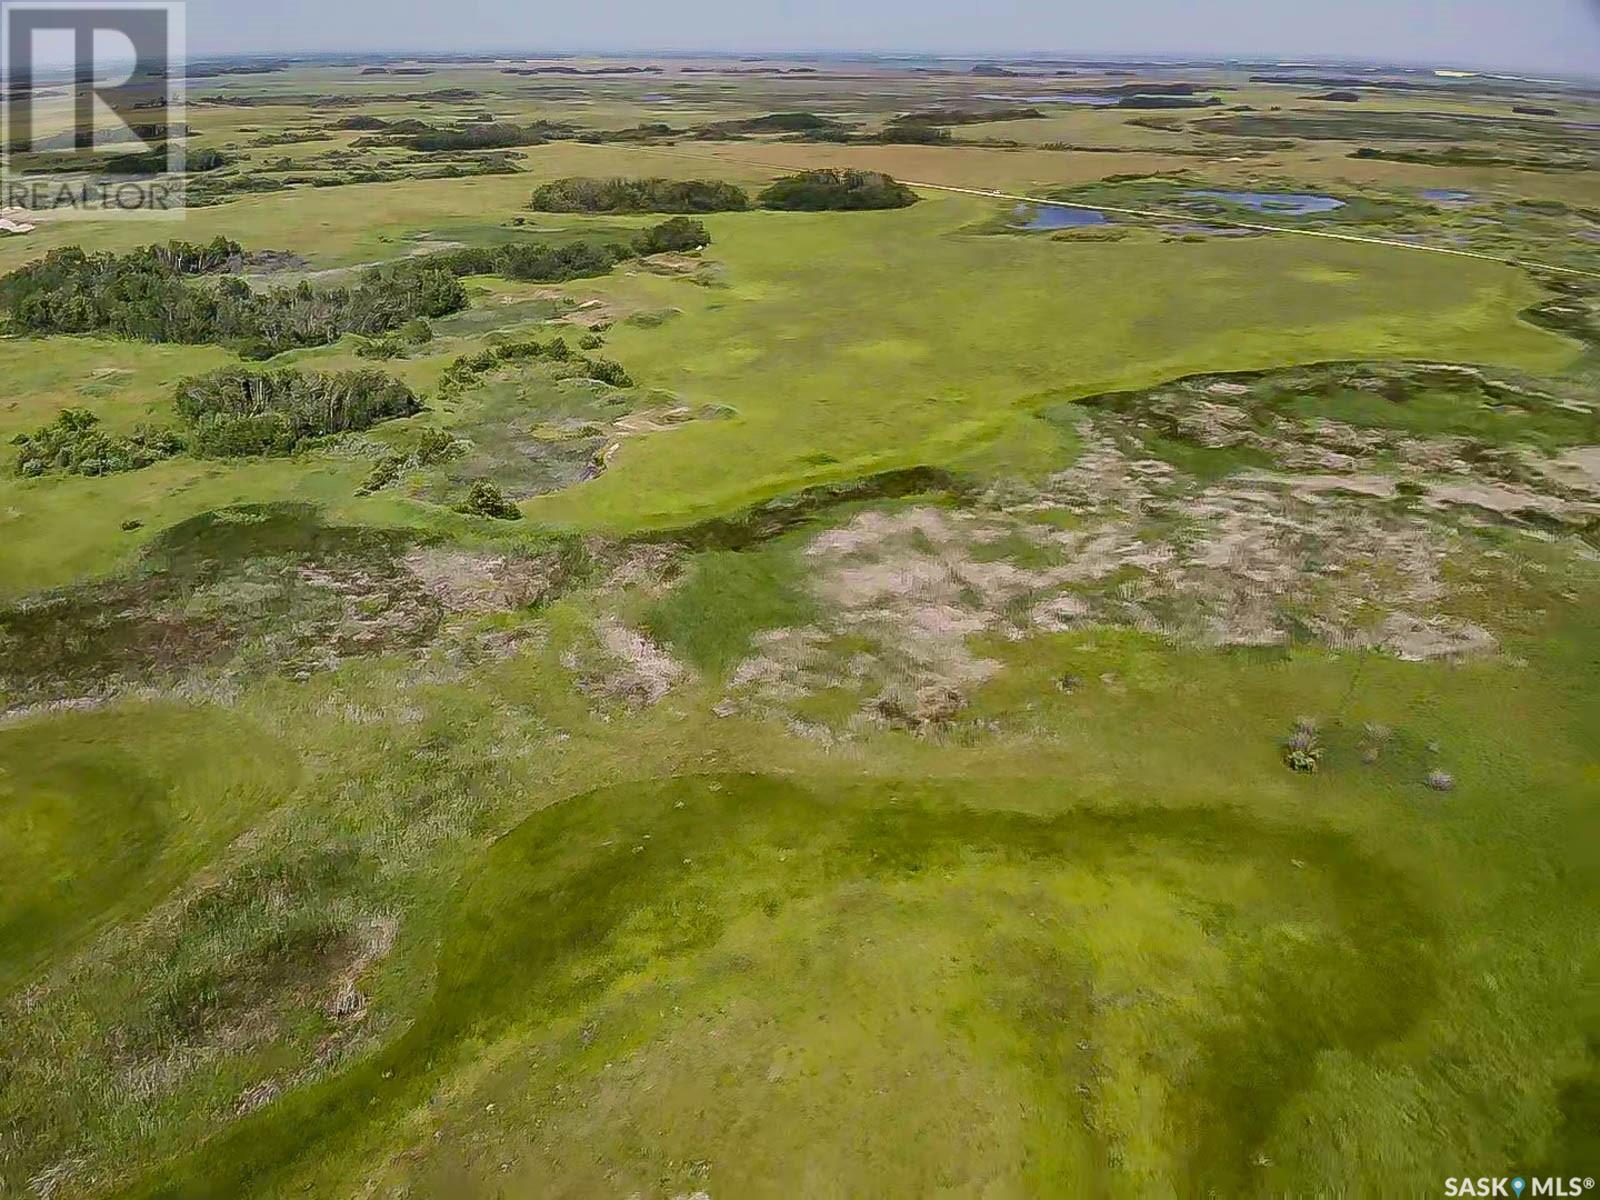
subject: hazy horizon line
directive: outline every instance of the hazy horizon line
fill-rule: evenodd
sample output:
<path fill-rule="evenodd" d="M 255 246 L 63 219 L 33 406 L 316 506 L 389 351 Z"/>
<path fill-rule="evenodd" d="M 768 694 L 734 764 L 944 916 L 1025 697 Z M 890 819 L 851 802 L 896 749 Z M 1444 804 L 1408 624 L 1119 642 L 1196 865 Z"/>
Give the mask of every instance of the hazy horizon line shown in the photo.
<path fill-rule="evenodd" d="M 498 59 L 582 58 L 641 59 L 649 57 L 777 60 L 796 59 L 912 59 L 1009 63 L 1039 61 L 1087 64 L 1142 63 L 1184 65 L 1354 66 L 1383 69 L 1464 71 L 1487 76 L 1503 76 L 1534 81 L 1571 82 L 1600 80 L 1600 69 L 1585 75 L 1545 67 L 1456 59 L 1376 58 L 1298 53 L 1239 53 L 1209 50 L 1185 52 L 1019 49 L 923 50 L 911 48 L 720 48 L 681 46 L 618 49 L 590 46 L 533 48 L 466 45 L 450 49 L 407 46 L 253 50 L 249 51 L 210 49 L 191 45 L 188 60 L 308 59 L 342 57 L 405 57 L 420 61 L 442 61 L 471 56 Z"/>

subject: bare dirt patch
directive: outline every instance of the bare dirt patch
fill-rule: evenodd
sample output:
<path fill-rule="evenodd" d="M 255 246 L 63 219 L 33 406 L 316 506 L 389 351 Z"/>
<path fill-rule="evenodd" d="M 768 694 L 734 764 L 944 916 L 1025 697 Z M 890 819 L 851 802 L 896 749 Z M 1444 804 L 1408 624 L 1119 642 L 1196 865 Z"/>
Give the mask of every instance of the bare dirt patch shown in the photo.
<path fill-rule="evenodd" d="M 563 666 L 573 674 L 579 690 L 594 699 L 621 702 L 632 709 L 656 705 L 687 673 L 685 667 L 649 638 L 612 617 L 602 618 L 596 630 L 597 644 L 588 654 L 571 648 L 562 657 Z"/>
<path fill-rule="evenodd" d="M 563 581 L 563 568 L 553 556 L 529 556 L 485 555 L 447 546 L 431 546 L 414 549 L 401 560 L 405 567 L 446 612 L 462 614 L 479 614 L 527 608 L 545 601 Z"/>
<path fill-rule="evenodd" d="M 1450 613 L 1450 602 L 1492 583 L 1493 561 L 1476 553 L 1468 533 L 1421 510 L 1397 507 L 1393 479 L 1375 475 L 1247 473 L 1206 485 L 1158 460 L 1132 459 L 1086 419 L 1080 461 L 1037 490 L 961 510 L 930 506 L 868 511 L 811 539 L 804 552 L 824 618 L 809 626 L 768 631 L 730 677 L 728 701 L 746 707 L 782 707 L 832 688 L 861 693 L 868 719 L 918 729 L 948 723 L 999 665 L 974 647 L 982 636 L 1013 640 L 1100 625 L 1131 627 L 1191 645 L 1217 647 L 1313 642 L 1336 648 L 1372 650 L 1411 660 L 1485 655 L 1498 649 L 1494 633 Z"/>

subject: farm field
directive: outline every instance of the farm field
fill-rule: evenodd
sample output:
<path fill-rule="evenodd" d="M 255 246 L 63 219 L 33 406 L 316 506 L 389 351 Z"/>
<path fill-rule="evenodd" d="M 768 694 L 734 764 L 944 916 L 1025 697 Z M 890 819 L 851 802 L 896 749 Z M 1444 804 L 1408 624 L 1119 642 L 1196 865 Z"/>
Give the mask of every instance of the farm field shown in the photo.
<path fill-rule="evenodd" d="M 189 80 L 191 206 L 180 224 L 51 219 L 0 241 L 0 1196 L 1109 1196 L 1435 1194 L 1450 1176 L 1592 1176 L 1600 1162 L 1600 184 L 1600 100 L 1581 85 L 1388 69 L 1336 86 L 1309 68 L 1073 64 L 1067 81 L 1036 65 L 844 58 L 302 59 Z"/>

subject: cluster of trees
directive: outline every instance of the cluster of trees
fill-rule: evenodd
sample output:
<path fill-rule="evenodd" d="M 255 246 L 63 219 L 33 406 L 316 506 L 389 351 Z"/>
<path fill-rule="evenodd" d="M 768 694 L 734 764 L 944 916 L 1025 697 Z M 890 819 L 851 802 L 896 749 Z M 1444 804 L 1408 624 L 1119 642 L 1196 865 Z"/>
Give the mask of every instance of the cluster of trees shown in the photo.
<path fill-rule="evenodd" d="M 849 211 L 906 207 L 918 201 L 914 191 L 885 174 L 868 171 L 824 169 L 807 171 L 779 179 L 760 194 L 759 201 L 765 208 L 789 211 Z"/>
<path fill-rule="evenodd" d="M 31 174 L 65 174 L 99 176 L 149 176 L 170 174 L 173 170 L 168 144 L 162 143 L 145 150 L 112 155 L 100 153 L 61 153 L 39 154 L 27 153 L 14 146 L 11 153 L 20 155 L 15 164 L 18 170 Z M 193 175 L 214 171 L 233 163 L 235 159 L 215 148 L 189 150 L 184 157 L 184 174 Z"/>
<path fill-rule="evenodd" d="M 601 144 L 611 142 L 638 143 L 649 143 L 663 141 L 669 141 L 676 136 L 671 126 L 661 122 L 642 122 L 633 127 L 615 130 L 586 131 L 578 135 L 577 141 L 588 144 Z"/>
<path fill-rule="evenodd" d="M 450 272 L 454 276 L 490 274 L 525 282 L 549 283 L 606 275 L 619 262 L 632 256 L 633 251 L 622 244 L 574 241 L 566 243 L 523 243 L 486 247 L 472 247 L 432 254 L 424 261 L 431 267 Z"/>
<path fill-rule="evenodd" d="M 531 207 L 537 211 L 621 214 L 645 212 L 699 213 L 746 210 L 750 205 L 749 195 L 735 184 L 705 179 L 613 178 L 570 177 L 543 185 L 533 193 Z M 914 204 L 917 198 L 913 191 L 880 172 L 824 169 L 804 172 L 778 180 L 757 197 L 762 206 L 773 209 L 813 211 L 894 208 Z M 639 253 L 659 252 L 649 247 L 688 248 L 709 244 L 709 237 L 693 246 L 666 246 L 666 242 L 704 235 L 703 227 L 682 225 L 670 221 L 645 232 L 634 244 Z M 935 141 L 948 140 L 948 131 L 920 121 L 897 122 L 881 137 Z"/>
<path fill-rule="evenodd" d="M 291 348 L 329 344 L 349 332 L 376 338 L 415 319 L 442 316 L 466 307 L 467 295 L 454 272 L 421 260 L 368 270 L 353 287 L 318 290 L 303 282 L 297 287 L 255 291 L 241 279 L 229 277 L 210 285 L 194 281 L 193 276 L 218 269 L 218 255 L 239 253 L 233 242 L 197 247 L 176 243 L 166 247 L 148 247 L 120 256 L 109 253 L 90 254 L 76 247 L 51 251 L 45 258 L 0 279 L 0 308 L 15 328 L 29 333 L 105 334 L 158 343 L 231 345 L 245 358 L 265 358 Z"/>
<path fill-rule="evenodd" d="M 169 169 L 169 148 L 163 144 L 147 151 L 114 156 L 105 161 L 98 169 L 106 173 L 121 175 L 152 175 L 166 173 Z M 233 159 L 219 150 L 212 148 L 202 148 L 186 152 L 184 159 L 184 171 L 191 174 L 217 170 L 232 163 Z"/>
<path fill-rule="evenodd" d="M 414 119 L 388 123 L 375 118 L 352 118 L 340 124 L 342 128 L 368 130 L 374 134 L 352 143 L 355 148 L 394 147 L 423 152 L 446 152 L 505 149 L 543 144 L 551 139 L 574 137 L 577 131 L 573 126 L 549 122 L 537 122 L 523 126 L 489 120 L 462 123 L 451 127 L 439 128 Z"/>
<path fill-rule="evenodd" d="M 581 241 L 558 243 L 516 243 L 490 247 L 472 247 L 437 253 L 423 260 L 427 266 L 449 271 L 456 276 L 490 274 L 517 281 L 550 283 L 601 276 L 610 272 L 617 263 L 638 255 L 698 249 L 710 244 L 711 238 L 703 224 L 684 217 L 675 217 L 637 233 L 629 243 Z"/>
<path fill-rule="evenodd" d="M 933 126 L 937 127 L 1042 118 L 1047 114 L 1034 106 L 995 106 L 970 108 L 948 107 L 918 110 L 895 117 L 890 123 L 890 129 L 901 127 Z"/>
<path fill-rule="evenodd" d="M 697 138 L 703 140 L 734 138 L 750 134 L 784 133 L 812 134 L 829 130 L 842 130 L 846 128 L 840 121 L 808 112 L 780 112 L 757 117 L 710 123 L 700 127 L 694 132 Z"/>
<path fill-rule="evenodd" d="M 390 452 L 379 460 L 357 491 L 356 495 L 369 495 L 396 483 L 404 471 L 442 463 L 463 453 L 470 443 L 456 438 L 443 430 L 427 428 L 422 430 L 415 446 L 408 452 Z"/>
<path fill-rule="evenodd" d="M 110 434 L 100 428 L 98 419 L 90 410 L 71 408 L 61 412 L 55 421 L 31 434 L 19 434 L 12 441 L 20 449 L 15 468 L 17 475 L 33 477 L 54 471 L 91 476 L 95 476 L 137 469 L 182 452 L 186 443 L 175 431 L 141 426 L 126 435 Z"/>
<path fill-rule="evenodd" d="M 888 144 L 904 144 L 937 145 L 953 142 L 953 136 L 948 128 L 933 124 L 914 121 L 897 121 L 889 124 L 884 129 L 867 140 Z"/>
<path fill-rule="evenodd" d="M 348 333 L 379 340 L 378 358 L 423 338 L 421 322 L 462 310 L 469 301 L 460 277 L 489 273 L 519 281 L 549 283 L 606 275 L 619 262 L 638 254 L 697 249 L 711 242 L 703 224 L 676 217 L 638 233 L 630 246 L 614 242 L 524 243 L 454 250 L 367 270 L 353 286 L 317 289 L 306 283 L 257 291 L 237 276 L 202 282 L 197 277 L 235 270 L 249 259 L 239 245 L 221 237 L 205 246 L 179 242 L 141 248 L 122 255 L 88 252 L 76 247 L 60 249 L 0 279 L 0 311 L 17 331 L 40 334 L 104 334 L 157 343 L 228 345 L 247 359 L 265 359 L 289 349 L 327 345 Z"/>
<path fill-rule="evenodd" d="M 375 370 L 334 373 L 229 368 L 179 383 L 174 406 L 186 429 L 137 427 L 127 434 L 107 433 L 93 412 L 78 408 L 65 409 L 51 424 L 12 440 L 19 449 L 15 470 L 21 476 L 34 477 L 55 471 L 95 476 L 137 469 L 188 451 L 207 457 L 231 457 L 290 453 L 308 439 L 367 428 L 388 419 L 413 415 L 422 409 L 419 400 L 407 385 Z"/>
<path fill-rule="evenodd" d="M 408 321 L 398 332 L 375 339 L 360 339 L 355 351 L 358 357 L 377 360 L 384 360 L 407 356 L 411 350 L 429 343 L 433 338 L 433 330 L 428 321 L 419 317 Z"/>
<path fill-rule="evenodd" d="M 435 129 L 403 136 L 402 144 L 414 150 L 427 152 L 510 148 L 543 144 L 552 136 L 563 136 L 569 132 L 568 127 L 537 124 L 523 127 L 505 123 L 479 123 L 444 129 Z"/>
<path fill-rule="evenodd" d="M 374 370 L 319 373 L 288 369 L 267 371 L 247 368 L 229 368 L 183 381 L 177 389 L 175 409 L 193 431 L 188 444 L 196 454 L 213 457 L 287 454 L 309 439 L 368 428 L 382 421 L 416 414 L 423 407 L 411 389 L 400 381 Z"/>
<path fill-rule="evenodd" d="M 635 383 L 623 367 L 614 360 L 588 357 L 574 352 L 563 338 L 557 337 L 545 343 L 534 339 L 503 344 L 471 355 L 461 355 L 447 368 L 441 381 L 441 394 L 448 395 L 469 386 L 482 376 L 509 364 L 534 360 L 541 360 L 555 364 L 570 364 L 573 371 L 617 388 L 631 388 Z"/>
<path fill-rule="evenodd" d="M 749 207 L 749 196 L 742 188 L 726 182 L 701 179 L 678 180 L 663 178 L 610 178 L 569 177 L 543 185 L 533 192 L 530 208 L 542 212 L 627 214 L 636 213 L 704 213 L 724 211 L 741 211 Z"/>
<path fill-rule="evenodd" d="M 1221 106 L 1224 102 L 1220 97 L 1214 96 L 1203 98 L 1175 94 L 1125 95 L 1117 101 L 1116 107 L 1124 109 L 1140 109 L 1144 110 L 1159 109 L 1211 108 Z"/>
<path fill-rule="evenodd" d="M 647 229 L 634 238 L 634 249 L 640 256 L 668 252 L 683 253 L 703 248 L 711 243 L 710 234 L 702 223 L 683 216 L 677 216 Z"/>
<path fill-rule="evenodd" d="M 378 131 L 391 129 L 391 122 L 373 115 L 363 114 L 356 114 L 338 119 L 332 124 L 331 129 L 343 131 Z"/>

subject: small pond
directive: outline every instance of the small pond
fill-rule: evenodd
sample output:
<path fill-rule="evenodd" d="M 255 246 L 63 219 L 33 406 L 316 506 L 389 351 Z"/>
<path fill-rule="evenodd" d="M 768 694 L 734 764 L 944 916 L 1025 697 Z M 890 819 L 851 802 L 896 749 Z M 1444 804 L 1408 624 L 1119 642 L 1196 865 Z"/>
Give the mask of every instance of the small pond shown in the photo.
<path fill-rule="evenodd" d="M 1057 205 L 1020 205 L 1013 211 L 1019 222 L 1011 227 L 1026 230 L 1050 230 L 1103 225 L 1108 224 L 1108 218 L 1102 213 L 1093 209 L 1064 207 Z"/>
<path fill-rule="evenodd" d="M 1420 194 L 1426 199 L 1444 203 L 1463 203 L 1473 199 L 1473 194 L 1466 191 L 1447 189 L 1430 188 L 1422 189 Z"/>
<path fill-rule="evenodd" d="M 1187 193 L 1192 197 L 1219 199 L 1251 208 L 1258 212 L 1280 215 L 1297 216 L 1330 212 L 1345 206 L 1345 202 L 1333 197 L 1312 194 L 1274 193 L 1242 191 L 1199 190 Z"/>

